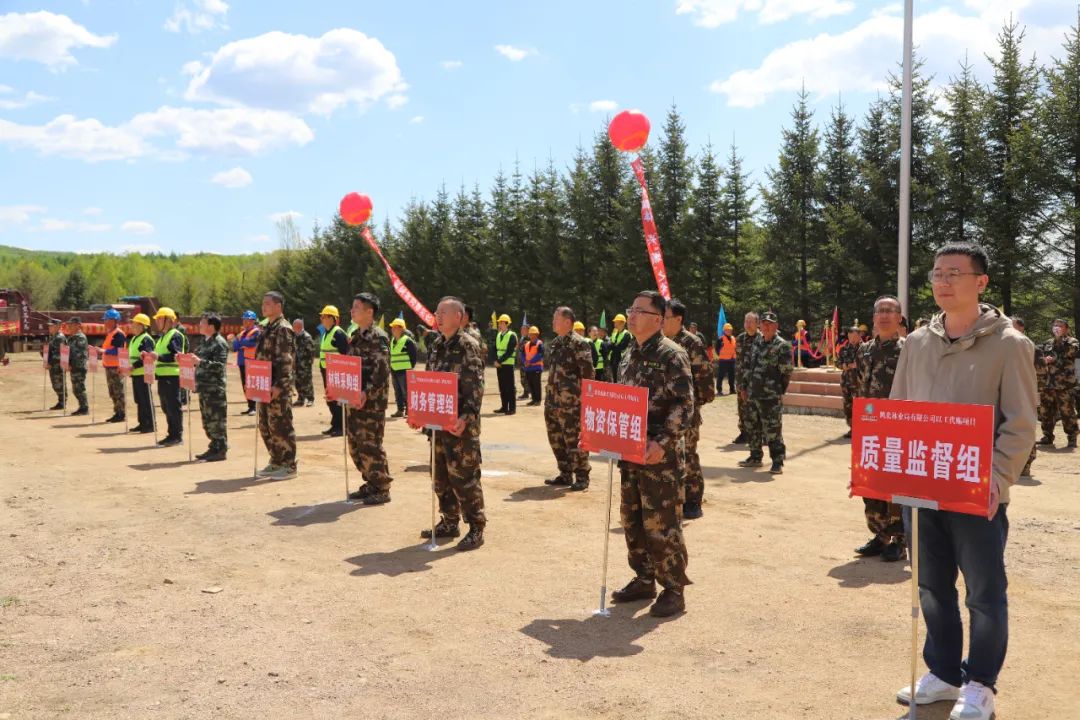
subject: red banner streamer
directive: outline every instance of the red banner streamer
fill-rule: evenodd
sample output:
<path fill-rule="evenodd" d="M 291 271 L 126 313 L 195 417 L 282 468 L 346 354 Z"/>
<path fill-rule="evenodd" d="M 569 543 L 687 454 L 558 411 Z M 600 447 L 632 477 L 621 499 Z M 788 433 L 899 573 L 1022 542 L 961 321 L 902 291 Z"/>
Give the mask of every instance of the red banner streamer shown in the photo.
<path fill-rule="evenodd" d="M 436 322 L 434 314 L 429 311 L 409 289 L 399 277 L 386 259 L 371 233 L 369 228 L 365 226 L 361 231 L 365 239 L 384 265 L 395 291 L 401 299 L 429 328 L 436 328 Z"/>
<path fill-rule="evenodd" d="M 641 207 L 642 223 L 649 259 L 652 267 L 659 292 L 666 299 L 671 299 L 671 293 L 659 239 L 651 208 L 642 162 L 639 156 L 631 164 L 642 190 L 641 199 Z"/>

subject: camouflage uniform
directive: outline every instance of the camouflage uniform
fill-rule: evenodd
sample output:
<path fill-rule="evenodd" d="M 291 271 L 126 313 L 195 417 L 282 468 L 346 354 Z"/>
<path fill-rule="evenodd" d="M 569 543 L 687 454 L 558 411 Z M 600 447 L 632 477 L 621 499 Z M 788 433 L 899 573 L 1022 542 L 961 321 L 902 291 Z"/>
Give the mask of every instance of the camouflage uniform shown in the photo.
<path fill-rule="evenodd" d="M 86 391 L 86 378 L 88 366 L 88 342 L 86 336 L 79 331 L 67 339 L 70 350 L 69 362 L 70 366 L 70 376 L 72 392 L 79 404 L 79 409 L 88 408 L 88 401 Z"/>
<path fill-rule="evenodd" d="M 846 421 L 849 428 L 852 424 L 853 400 L 858 394 L 857 390 L 859 383 L 859 371 L 857 367 L 848 368 L 846 366 L 855 364 L 859 353 L 860 344 L 848 341 L 840 350 L 837 357 L 837 363 L 842 369 L 841 385 L 843 397 L 843 408 Z"/>
<path fill-rule="evenodd" d="M 294 329 L 282 315 L 267 323 L 259 337 L 254 359 L 271 361 L 271 388 L 277 388 L 280 392 L 277 398 L 265 403 L 258 403 L 258 427 L 270 457 L 271 464 L 296 470 L 296 440 L 292 416 L 291 396 L 294 385 L 295 350 Z"/>
<path fill-rule="evenodd" d="M 1053 362 L 1046 366 L 1045 386 L 1042 390 L 1040 398 L 1040 418 L 1044 441 L 1052 442 L 1057 421 L 1060 417 L 1063 430 L 1070 442 L 1076 439 L 1078 431 L 1077 409 L 1075 403 L 1075 394 L 1078 382 L 1075 374 L 1074 363 L 1080 355 L 1080 342 L 1076 338 L 1063 336 L 1048 341 L 1042 345 L 1040 355 L 1054 357 Z"/>
<path fill-rule="evenodd" d="M 195 368 L 196 391 L 198 395 L 200 413 L 203 429 L 210 441 L 210 451 L 224 452 L 227 448 L 227 400 L 226 371 L 229 349 L 229 344 L 219 333 L 215 332 L 193 352 L 201 361 Z"/>
<path fill-rule="evenodd" d="M 299 401 L 314 403 L 313 366 L 315 357 L 319 352 L 315 341 L 308 331 L 304 330 L 295 336 L 296 376 L 296 389 Z"/>
<path fill-rule="evenodd" d="M 741 391 L 749 391 L 749 378 L 746 373 L 749 361 L 749 353 L 754 343 L 760 336 L 760 332 L 751 335 L 743 331 L 736 337 L 736 368 L 735 372 L 737 395 L 738 426 L 740 435 L 747 436 L 748 432 L 746 421 L 746 402 L 743 398 Z"/>
<path fill-rule="evenodd" d="M 457 526 L 461 515 L 473 529 L 482 530 L 486 524 L 481 478 L 480 411 L 483 395 L 483 374 L 484 366 L 480 346 L 471 335 L 461 330 L 449 338 L 440 334 L 431 347 L 428 365 L 430 371 L 452 372 L 458 375 L 458 416 L 465 419 L 465 430 L 459 438 L 446 431 L 434 433 L 435 483 L 443 524 Z"/>
<path fill-rule="evenodd" d="M 786 392 L 793 369 L 791 345 L 778 334 L 769 342 L 761 335 L 749 349 L 746 372 L 748 399 L 746 407 L 746 417 L 749 449 L 752 458 L 760 460 L 763 456 L 762 446 L 767 443 L 772 461 L 784 462 L 786 451 L 782 433 L 782 396 Z"/>
<path fill-rule="evenodd" d="M 58 332 L 51 337 L 48 346 L 48 352 L 49 374 L 51 385 L 57 397 L 57 403 L 63 406 L 66 402 L 66 393 L 64 371 L 61 367 L 60 362 L 60 350 L 61 346 L 67 344 L 67 338 L 62 332 Z"/>
<path fill-rule="evenodd" d="M 474 325 L 470 325 L 464 328 L 464 332 L 474 338 L 480 346 L 481 350 L 481 356 L 486 362 L 487 354 L 487 345 L 480 331 Z"/>
<path fill-rule="evenodd" d="M 684 440 L 685 473 L 684 480 L 686 489 L 685 502 L 700 505 L 703 499 L 704 483 L 697 446 L 699 442 L 702 419 L 700 407 L 715 400 L 715 390 L 712 368 L 704 345 L 699 336 L 690 332 L 684 328 L 672 339 L 686 351 L 690 361 L 694 384 L 694 409 L 690 424 L 686 429 Z"/>
<path fill-rule="evenodd" d="M 889 398 L 898 362 L 906 339 L 898 336 L 884 341 L 877 337 L 858 345 L 856 358 L 857 368 L 857 382 L 854 394 L 859 397 L 885 399 Z M 902 543 L 905 535 L 901 507 L 883 500 L 864 498 L 864 515 L 869 529 L 877 539 L 886 544 L 895 542 Z"/>
<path fill-rule="evenodd" d="M 681 526 L 685 489 L 683 481 L 683 458 L 680 441 L 694 414 L 693 377 L 689 358 L 680 345 L 658 333 L 642 344 L 632 343 L 623 357 L 619 369 L 620 384 L 649 388 L 647 439 L 658 443 L 664 450 L 664 458 L 656 465 L 640 465 L 620 460 L 621 486 L 620 516 L 628 550 L 628 562 L 640 580 L 647 582 L 657 581 L 666 589 L 678 590 L 691 583 L 686 574 L 688 555 Z"/>
<path fill-rule="evenodd" d="M 388 493 L 392 480 L 384 447 L 384 436 L 390 374 L 389 355 L 389 339 L 385 331 L 373 325 L 366 329 L 358 328 L 351 337 L 348 355 L 361 357 L 361 391 L 367 395 L 363 408 L 346 407 L 346 426 L 350 455 L 355 466 L 359 471 L 367 487 L 357 491 L 362 495 Z"/>
<path fill-rule="evenodd" d="M 590 465 L 587 452 L 579 449 L 582 380 L 594 378 L 591 342 L 573 332 L 565 336 L 558 336 L 549 342 L 545 350 L 548 369 L 547 386 L 544 401 L 544 414 L 548 439 L 556 460 L 562 484 L 570 484 L 572 478 L 587 486 L 589 481 Z"/>
<path fill-rule="evenodd" d="M 1037 409 L 1038 420 L 1042 423 L 1044 416 L 1043 405 L 1041 400 L 1045 391 L 1047 372 L 1047 366 L 1043 359 L 1042 351 L 1040 346 L 1035 346 L 1034 355 L 1034 364 L 1036 376 L 1039 401 Z M 1021 473 L 1021 477 L 1026 477 L 1030 476 L 1032 465 L 1037 456 L 1037 442 L 1032 447 L 1029 457 Z"/>

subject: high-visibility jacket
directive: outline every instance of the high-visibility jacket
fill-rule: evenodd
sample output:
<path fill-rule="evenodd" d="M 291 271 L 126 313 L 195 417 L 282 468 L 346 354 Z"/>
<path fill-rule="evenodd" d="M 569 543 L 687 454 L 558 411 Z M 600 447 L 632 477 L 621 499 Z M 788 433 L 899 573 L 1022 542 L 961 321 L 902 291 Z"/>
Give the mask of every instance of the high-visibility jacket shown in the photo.
<path fill-rule="evenodd" d="M 168 377 L 179 376 L 179 365 L 174 353 L 168 348 L 175 335 L 180 334 L 182 339 L 186 338 L 174 327 L 160 337 L 156 342 L 154 351 L 158 356 L 155 365 L 155 377 Z M 172 360 L 163 360 L 162 358 L 172 355 Z M 183 346 L 187 342 L 181 342 Z"/>
<path fill-rule="evenodd" d="M 125 344 L 125 334 L 118 328 L 116 328 L 106 335 L 103 345 L 104 354 L 102 360 L 103 366 L 107 368 L 114 368 L 119 367 L 119 354 L 120 350 Z M 118 341 L 120 345 L 115 345 Z"/>
<path fill-rule="evenodd" d="M 132 339 L 129 344 L 129 357 L 132 367 L 131 376 L 136 377 L 143 376 L 145 371 L 141 361 L 141 349 L 144 342 L 148 340 L 153 341 L 152 336 L 145 331 Z"/>
<path fill-rule="evenodd" d="M 600 338 L 595 338 L 593 342 L 596 360 L 595 367 L 596 370 L 602 370 L 605 368 L 605 364 L 603 348 L 603 340 Z"/>
<path fill-rule="evenodd" d="M 325 332 L 322 337 L 320 345 L 320 368 L 326 369 L 326 354 L 340 354 L 334 343 L 335 337 L 339 334 L 345 334 L 345 331 L 339 325 L 335 325 L 331 330 Z"/>
<path fill-rule="evenodd" d="M 725 334 L 720 337 L 718 341 L 719 345 L 718 360 L 735 360 L 736 356 L 736 341 L 734 337 Z"/>
<path fill-rule="evenodd" d="M 513 338 L 516 343 L 517 335 L 512 331 L 508 331 L 504 333 L 498 333 L 496 339 L 496 358 L 498 358 L 502 366 L 513 366 L 516 361 L 515 353 L 510 353 L 508 359 L 502 360 L 502 356 L 506 354 L 509 347 L 510 339 Z"/>
<path fill-rule="evenodd" d="M 403 334 L 400 338 L 394 339 L 392 338 L 390 344 L 390 364 L 391 370 L 395 371 L 408 370 L 413 369 L 413 363 L 406 349 L 408 343 L 413 341 L 407 336 Z"/>
<path fill-rule="evenodd" d="M 524 345 L 524 368 L 526 372 L 542 371 L 544 366 L 543 361 L 543 342 L 537 339 L 528 341 Z"/>

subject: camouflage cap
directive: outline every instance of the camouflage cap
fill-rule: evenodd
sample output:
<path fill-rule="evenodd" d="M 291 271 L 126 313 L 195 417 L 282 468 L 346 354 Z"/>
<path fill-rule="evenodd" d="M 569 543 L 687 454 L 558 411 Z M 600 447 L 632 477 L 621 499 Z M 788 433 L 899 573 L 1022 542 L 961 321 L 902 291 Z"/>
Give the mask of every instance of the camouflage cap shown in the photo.
<path fill-rule="evenodd" d="M 68 319 L 68 324 L 80 324 L 81 326 L 81 318 L 77 316 L 72 317 Z"/>
<path fill-rule="evenodd" d="M 62 321 L 58 318 L 54 317 L 49 319 L 48 325 L 51 326 L 61 325 Z"/>
<path fill-rule="evenodd" d="M 1068 321 L 1062 318 L 1057 318 L 1053 321 L 1052 325 L 1061 325 L 1067 327 L 1069 326 Z"/>
<path fill-rule="evenodd" d="M 762 322 L 779 323 L 777 314 L 773 311 L 767 311 L 761 314 L 761 318 Z"/>

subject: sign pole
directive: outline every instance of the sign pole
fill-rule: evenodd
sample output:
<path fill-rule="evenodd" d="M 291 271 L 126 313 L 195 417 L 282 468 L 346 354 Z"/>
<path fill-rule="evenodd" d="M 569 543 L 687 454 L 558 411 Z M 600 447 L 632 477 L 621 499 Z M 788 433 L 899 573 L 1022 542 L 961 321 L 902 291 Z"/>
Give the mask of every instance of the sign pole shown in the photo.
<path fill-rule="evenodd" d="M 152 416 L 152 425 L 154 432 L 154 441 L 156 446 L 158 435 L 157 437 L 156 424 L 156 408 L 154 402 L 153 383 L 147 383 L 147 389 L 151 404 Z"/>
<path fill-rule="evenodd" d="M 253 477 L 258 479 L 258 462 L 257 458 L 258 454 L 258 448 L 259 432 L 258 428 L 259 408 L 259 403 L 256 399 L 255 403 L 256 417 L 254 440 L 254 454 Z"/>
<path fill-rule="evenodd" d="M 187 410 L 189 446 L 189 462 L 193 461 L 192 449 L 193 441 L 191 419 L 191 408 L 192 402 L 190 394 L 189 395 L 187 406 Z"/>
<path fill-rule="evenodd" d="M 345 495 L 346 503 L 349 503 L 349 451 L 348 428 L 348 402 L 339 400 L 342 409 L 343 429 L 343 456 L 345 487 Z"/>
<path fill-rule="evenodd" d="M 604 534 L 601 587 L 599 609 L 593 612 L 596 616 L 610 617 L 610 611 L 606 606 L 608 561 L 609 555 L 610 529 L 612 509 L 614 465 L 619 456 L 606 452 L 599 455 L 607 457 L 608 463 L 608 484 L 606 517 L 604 527 Z"/>
<path fill-rule="evenodd" d="M 920 608 L 918 582 L 919 584 L 919 507 L 911 507 L 911 607 L 912 629 L 911 672 L 911 701 L 909 707 L 909 720 L 916 720 L 917 714 L 915 695 L 918 660 L 918 631 Z"/>
<path fill-rule="evenodd" d="M 42 389 L 43 411 L 47 409 L 47 379 L 49 372 L 48 367 L 43 367 L 43 372 L 42 379 L 43 377 Z"/>
<path fill-rule="evenodd" d="M 438 510 L 438 500 L 435 482 L 435 444 L 437 441 L 437 435 L 439 431 L 439 426 L 431 425 L 427 426 L 431 431 L 430 442 L 430 472 L 432 491 L 431 532 L 430 544 L 427 549 L 435 552 L 438 548 L 436 540 L 436 530 Z"/>
<path fill-rule="evenodd" d="M 92 419 L 91 424 L 95 424 L 96 420 L 96 371 L 90 375 L 92 375 L 91 413 Z"/>
<path fill-rule="evenodd" d="M 62 416 L 66 416 L 67 384 L 68 375 L 67 371 L 62 369 L 62 374 L 63 388 L 62 397 L 63 403 L 62 412 Z"/>

